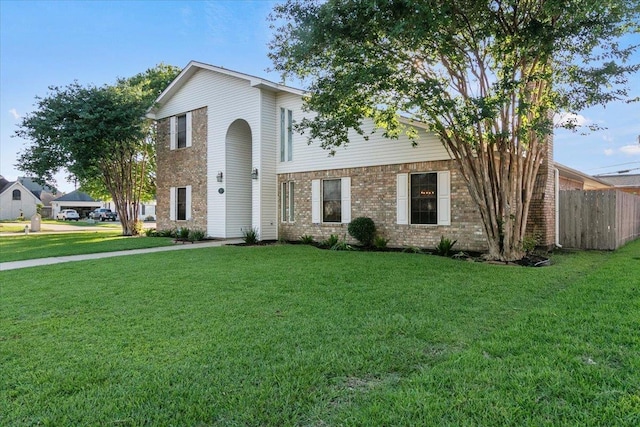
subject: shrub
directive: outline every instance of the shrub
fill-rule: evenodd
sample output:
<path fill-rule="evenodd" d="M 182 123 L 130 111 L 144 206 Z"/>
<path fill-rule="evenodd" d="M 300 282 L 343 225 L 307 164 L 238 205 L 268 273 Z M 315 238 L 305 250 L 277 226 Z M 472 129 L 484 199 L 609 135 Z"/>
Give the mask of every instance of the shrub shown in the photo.
<path fill-rule="evenodd" d="M 310 235 L 304 234 L 306 235 L 302 235 L 300 239 L 303 244 L 307 244 L 309 245 L 314 243 L 314 237 Z"/>
<path fill-rule="evenodd" d="M 134 224 L 134 235 L 141 235 L 143 231 L 143 222 L 141 221 L 136 221 Z"/>
<path fill-rule="evenodd" d="M 188 240 L 190 231 L 189 228 L 185 227 L 180 227 L 176 232 L 176 236 L 175 236 L 177 240 L 185 241 Z"/>
<path fill-rule="evenodd" d="M 539 234 L 534 234 L 536 235 L 528 235 L 522 238 L 521 246 L 524 252 L 528 255 L 532 253 L 534 251 L 540 240 L 540 238 Z"/>
<path fill-rule="evenodd" d="M 383 236 L 376 235 L 373 242 L 373 246 L 377 249 L 383 249 L 387 248 L 387 246 L 389 239 L 385 239 Z"/>
<path fill-rule="evenodd" d="M 176 238 L 177 236 L 177 230 L 173 229 L 168 229 L 166 230 L 157 230 L 153 236 L 162 237 L 169 237 Z"/>
<path fill-rule="evenodd" d="M 331 234 L 329 238 L 323 242 L 323 245 L 328 247 L 331 248 L 336 245 L 339 241 L 339 239 L 338 235 L 332 234 Z"/>
<path fill-rule="evenodd" d="M 205 240 L 204 239 L 206 235 L 205 231 L 197 229 L 193 229 L 195 230 L 190 230 L 188 236 L 188 240 L 192 242 Z"/>
<path fill-rule="evenodd" d="M 408 253 L 414 253 L 419 254 L 423 253 L 422 249 L 418 247 L 414 246 L 409 246 L 405 248 L 404 247 L 403 252 Z"/>
<path fill-rule="evenodd" d="M 243 229 L 242 231 L 243 237 L 243 239 L 245 243 L 250 245 L 252 244 L 256 244 L 259 240 L 259 234 L 256 228 L 253 228 L 249 229 Z"/>
<path fill-rule="evenodd" d="M 155 228 L 148 228 L 150 229 L 145 229 L 144 232 L 145 236 L 150 237 L 154 237 L 158 236 L 158 233 Z"/>
<path fill-rule="evenodd" d="M 371 246 L 373 242 L 375 237 L 375 233 L 376 229 L 374 221 L 370 218 L 366 217 L 358 217 L 348 224 L 348 229 L 349 235 L 357 240 L 365 246 Z"/>
<path fill-rule="evenodd" d="M 447 257 L 451 255 L 452 247 L 456 244 L 457 240 L 453 240 L 453 241 L 447 238 L 445 238 L 442 235 L 439 243 L 435 248 L 435 253 L 438 255 Z"/>
<path fill-rule="evenodd" d="M 144 221 L 148 222 L 152 222 L 155 221 L 155 217 L 151 215 L 149 215 L 144 218 Z"/>

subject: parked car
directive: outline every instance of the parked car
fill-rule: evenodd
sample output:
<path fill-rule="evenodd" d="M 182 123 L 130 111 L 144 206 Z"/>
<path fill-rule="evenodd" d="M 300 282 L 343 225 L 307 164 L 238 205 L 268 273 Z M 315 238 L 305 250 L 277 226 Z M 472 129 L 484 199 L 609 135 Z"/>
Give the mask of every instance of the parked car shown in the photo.
<path fill-rule="evenodd" d="M 116 214 L 109 209 L 103 208 L 97 208 L 89 214 L 89 218 L 96 220 L 105 221 L 109 220 L 114 221 L 116 221 Z"/>
<path fill-rule="evenodd" d="M 76 210 L 70 209 L 66 209 L 61 211 L 56 215 L 56 219 L 65 220 L 69 220 L 69 221 L 73 220 L 78 221 L 80 217 Z"/>

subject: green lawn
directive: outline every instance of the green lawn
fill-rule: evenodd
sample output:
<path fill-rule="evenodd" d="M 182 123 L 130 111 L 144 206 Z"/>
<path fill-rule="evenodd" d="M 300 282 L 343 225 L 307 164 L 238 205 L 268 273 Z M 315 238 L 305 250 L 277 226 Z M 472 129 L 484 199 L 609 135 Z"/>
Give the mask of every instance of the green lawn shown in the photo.
<path fill-rule="evenodd" d="M 462 262 L 433 256 L 399 253 L 334 252 L 298 245 L 208 248 L 61 264 L 43 268 L 0 272 L 0 425 L 210 426 L 461 425 L 640 425 L 640 240 L 614 253 L 587 252 L 555 255 L 553 267 L 535 269 Z"/>
<path fill-rule="evenodd" d="M 125 237 L 119 232 L 92 231 L 92 232 L 55 233 L 49 234 L 33 234 L 17 236 L 6 236 L 0 237 L 0 262 L 5 262 L 50 257 L 136 249 L 173 245 L 173 240 L 169 238 L 133 237 Z"/>

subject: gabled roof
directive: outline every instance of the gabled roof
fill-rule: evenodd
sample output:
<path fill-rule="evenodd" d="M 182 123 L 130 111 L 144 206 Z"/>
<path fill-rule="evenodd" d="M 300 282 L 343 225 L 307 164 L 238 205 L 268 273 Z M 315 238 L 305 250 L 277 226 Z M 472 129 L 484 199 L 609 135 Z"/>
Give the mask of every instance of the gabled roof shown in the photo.
<path fill-rule="evenodd" d="M 640 187 L 640 174 L 627 174 L 625 175 L 599 175 L 598 178 L 613 185 L 617 187 Z"/>
<path fill-rule="evenodd" d="M 6 180 L 1 174 L 0 176 L 0 194 L 4 192 L 6 188 L 8 188 L 13 182 Z"/>
<path fill-rule="evenodd" d="M 57 202 L 61 201 L 70 202 L 93 202 L 97 201 L 86 193 L 76 190 L 72 192 L 59 197 L 53 200 Z"/>
<path fill-rule="evenodd" d="M 30 191 L 37 195 L 43 191 L 48 192 L 53 194 L 57 193 L 57 189 L 51 187 L 47 185 L 42 185 L 35 181 L 35 179 L 31 177 L 18 177 L 18 181 L 23 185 Z"/>
<path fill-rule="evenodd" d="M 30 196 L 34 198 L 36 203 L 41 203 L 40 197 L 31 191 L 18 181 L 9 181 L 0 176 L 0 194 L 7 192 L 17 190 L 21 190 L 25 195 Z"/>
<path fill-rule="evenodd" d="M 268 80 L 247 74 L 195 61 L 191 61 L 158 97 L 155 102 L 155 105 L 147 111 L 147 117 L 154 118 L 159 105 L 161 105 L 169 99 L 199 70 L 207 70 L 249 81 L 250 86 L 257 88 L 274 92 L 285 92 L 300 95 L 306 93 L 302 90 L 272 82 Z"/>

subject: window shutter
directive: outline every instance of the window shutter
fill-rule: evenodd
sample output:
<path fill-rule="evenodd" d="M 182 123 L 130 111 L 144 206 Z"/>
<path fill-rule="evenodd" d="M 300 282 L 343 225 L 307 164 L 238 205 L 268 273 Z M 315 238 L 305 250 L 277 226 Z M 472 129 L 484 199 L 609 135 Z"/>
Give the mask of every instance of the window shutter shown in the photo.
<path fill-rule="evenodd" d="M 451 218 L 450 185 L 450 171 L 442 171 L 438 173 L 438 225 L 451 225 L 450 216 Z"/>
<path fill-rule="evenodd" d="M 186 115 L 186 147 L 191 147 L 192 145 L 192 112 L 187 112 Z"/>
<path fill-rule="evenodd" d="M 170 220 L 175 221 L 176 219 L 176 187 L 171 187 L 170 190 L 170 205 L 169 209 L 170 213 Z"/>
<path fill-rule="evenodd" d="M 320 224 L 320 215 L 321 209 L 320 196 L 320 186 L 321 180 L 312 180 L 312 197 L 311 195 L 312 203 L 312 223 L 316 224 Z"/>
<path fill-rule="evenodd" d="M 350 192 L 351 186 L 351 177 L 345 177 L 341 179 L 341 223 L 351 223 L 351 196 Z"/>
<path fill-rule="evenodd" d="M 396 192 L 397 200 L 397 224 L 408 224 L 408 173 L 402 173 L 397 175 L 397 194 Z"/>
<path fill-rule="evenodd" d="M 170 117 L 170 148 L 171 150 L 175 150 L 177 145 L 176 140 L 176 118 L 177 117 L 174 116 Z"/>
<path fill-rule="evenodd" d="M 192 209 L 191 210 L 192 199 L 191 194 L 192 186 L 186 186 L 186 220 L 190 220 L 191 219 L 191 215 Z"/>

